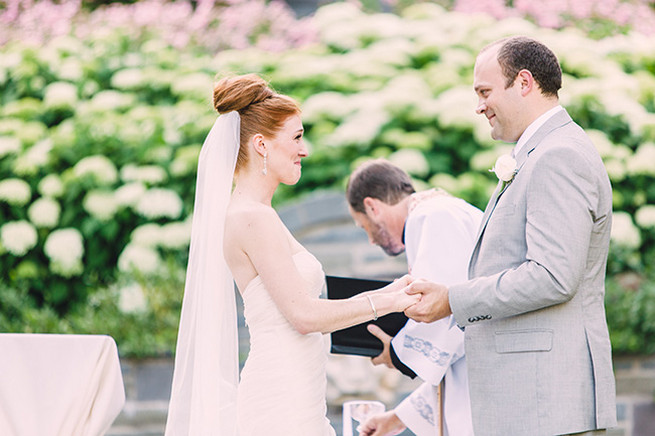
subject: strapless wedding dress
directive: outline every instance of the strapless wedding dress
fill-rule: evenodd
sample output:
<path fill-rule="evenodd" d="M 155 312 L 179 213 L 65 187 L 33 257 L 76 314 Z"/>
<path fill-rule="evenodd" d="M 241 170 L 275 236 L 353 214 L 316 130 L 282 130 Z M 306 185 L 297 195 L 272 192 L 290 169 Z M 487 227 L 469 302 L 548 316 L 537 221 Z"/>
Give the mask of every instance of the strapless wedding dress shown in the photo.
<path fill-rule="evenodd" d="M 238 436 L 334 436 L 335 432 L 326 416 L 326 371 L 327 354 L 322 333 L 299 334 L 277 308 L 258 275 L 247 286 L 243 292 L 244 312 L 250 335 L 250 350 L 242 372 L 238 391 L 237 408 Z M 312 296 L 319 297 L 326 281 L 321 265 L 315 257 L 306 251 L 300 251 L 293 256 L 293 260 L 304 279 L 310 284 L 309 290 Z"/>

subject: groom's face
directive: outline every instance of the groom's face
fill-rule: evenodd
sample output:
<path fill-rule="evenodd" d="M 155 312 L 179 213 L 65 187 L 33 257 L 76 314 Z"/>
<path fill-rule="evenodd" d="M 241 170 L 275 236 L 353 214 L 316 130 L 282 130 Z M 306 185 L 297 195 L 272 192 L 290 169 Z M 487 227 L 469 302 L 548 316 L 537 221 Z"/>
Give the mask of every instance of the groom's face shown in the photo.
<path fill-rule="evenodd" d="M 351 208 L 349 208 L 350 213 L 354 220 L 357 226 L 365 230 L 369 238 L 369 242 L 380 247 L 387 255 L 396 256 L 404 252 L 405 248 L 402 242 L 402 235 L 394 235 L 384 221 L 384 219 L 377 220 L 365 213 L 355 211 Z"/>
<path fill-rule="evenodd" d="M 507 80 L 497 59 L 498 48 L 492 48 L 480 54 L 476 62 L 474 70 L 474 89 L 479 98 L 475 113 L 486 116 L 491 127 L 491 135 L 493 139 L 508 142 L 516 142 L 524 130 L 522 119 L 524 115 L 523 101 L 519 80 L 514 80 L 511 85 L 507 87 Z"/>

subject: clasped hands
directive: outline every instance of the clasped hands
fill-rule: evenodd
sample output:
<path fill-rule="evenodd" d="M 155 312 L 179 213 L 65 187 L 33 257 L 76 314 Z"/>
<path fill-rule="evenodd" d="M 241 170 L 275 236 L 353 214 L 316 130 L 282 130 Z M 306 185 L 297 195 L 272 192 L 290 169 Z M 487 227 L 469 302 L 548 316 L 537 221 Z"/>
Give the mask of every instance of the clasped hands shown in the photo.
<path fill-rule="evenodd" d="M 403 310 L 406 316 L 418 322 L 424 322 L 429 323 L 444 318 L 452 313 L 448 297 L 448 288 L 444 285 L 420 279 L 416 279 L 409 275 L 405 275 L 383 289 L 393 292 L 397 292 L 398 298 L 401 305 L 400 309 Z M 413 298 L 404 297 L 409 296 Z"/>

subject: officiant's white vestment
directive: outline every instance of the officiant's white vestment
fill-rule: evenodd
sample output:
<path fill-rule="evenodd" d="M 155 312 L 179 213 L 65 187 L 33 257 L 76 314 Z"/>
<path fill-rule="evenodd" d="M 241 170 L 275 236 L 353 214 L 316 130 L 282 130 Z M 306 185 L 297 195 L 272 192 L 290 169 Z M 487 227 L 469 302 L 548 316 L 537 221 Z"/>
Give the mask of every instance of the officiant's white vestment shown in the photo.
<path fill-rule="evenodd" d="M 444 435 L 457 436 L 473 436 L 466 363 L 464 356 L 464 333 L 450 317 L 431 323 L 418 323 L 410 319 L 405 326 L 392 340 L 392 346 L 398 358 L 425 382 L 394 409 L 396 414 L 411 431 L 419 436 L 439 435 L 439 410 L 437 387 L 445 379 L 444 400 Z M 481 211 L 463 200 L 449 195 L 443 191 L 428 190 L 413 195 L 405 228 L 405 244 L 409 271 L 412 276 L 447 285 L 466 281 L 469 260 L 475 241 L 482 215 Z"/>

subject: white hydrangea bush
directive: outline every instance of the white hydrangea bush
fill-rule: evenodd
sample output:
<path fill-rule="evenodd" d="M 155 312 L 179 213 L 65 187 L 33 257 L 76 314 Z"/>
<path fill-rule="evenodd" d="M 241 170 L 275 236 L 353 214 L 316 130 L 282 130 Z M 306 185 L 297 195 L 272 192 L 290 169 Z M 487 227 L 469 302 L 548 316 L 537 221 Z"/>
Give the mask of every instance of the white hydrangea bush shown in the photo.
<path fill-rule="evenodd" d="M 448 11 L 433 3 L 420 3 L 405 8 L 401 14 L 367 13 L 353 3 L 343 2 L 321 6 L 311 21 L 316 34 L 311 45 L 269 52 L 279 41 L 263 37 L 259 48 L 249 45 L 241 34 L 243 44 L 204 50 L 179 28 L 172 28 L 165 38 L 148 33 L 126 36 L 124 28 L 111 28 L 105 20 L 77 23 L 83 39 L 72 33 L 44 40 L 39 49 L 21 40 L 0 46 L 0 203 L 0 265 L 5 277 L 42 285 L 60 307 L 79 302 L 101 289 L 112 288 L 116 307 L 126 314 L 146 314 L 156 310 L 151 284 L 171 271 L 183 279 L 188 253 L 197 161 L 203 140 L 217 117 L 211 106 L 212 81 L 226 71 L 260 73 L 281 93 L 289 94 L 300 103 L 309 155 L 304 161 L 302 177 L 296 187 L 281 186 L 274 200 L 278 205 L 319 188 L 342 190 L 349 173 L 363 160 L 384 156 L 410 173 L 418 188 L 440 187 L 483 209 L 498 180 L 488 171 L 511 146 L 492 140 L 487 120 L 475 113 L 477 100 L 471 84 L 476 53 L 489 42 L 508 35 L 523 34 L 545 41 L 560 58 L 564 75 L 560 101 L 589 134 L 603 160 L 613 186 L 614 214 L 609 272 L 652 270 L 655 260 L 655 96 L 655 54 L 650 37 L 635 31 L 592 40 L 576 29 L 552 30 L 517 17 L 499 20 L 487 15 Z"/>

